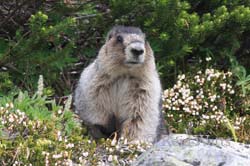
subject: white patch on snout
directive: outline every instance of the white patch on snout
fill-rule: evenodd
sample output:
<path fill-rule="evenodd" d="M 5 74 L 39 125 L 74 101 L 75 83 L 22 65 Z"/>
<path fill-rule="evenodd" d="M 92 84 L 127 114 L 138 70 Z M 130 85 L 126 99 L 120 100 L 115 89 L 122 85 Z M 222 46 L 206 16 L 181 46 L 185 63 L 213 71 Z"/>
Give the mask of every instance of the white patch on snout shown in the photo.
<path fill-rule="evenodd" d="M 133 64 L 137 64 L 135 63 L 139 64 L 143 63 L 145 58 L 145 44 L 144 42 L 133 42 L 127 46 L 125 50 L 126 58 L 126 62 L 124 63 Z M 132 50 L 132 49 L 141 50 L 143 50 L 144 52 L 140 55 L 137 57 L 133 55 Z"/>

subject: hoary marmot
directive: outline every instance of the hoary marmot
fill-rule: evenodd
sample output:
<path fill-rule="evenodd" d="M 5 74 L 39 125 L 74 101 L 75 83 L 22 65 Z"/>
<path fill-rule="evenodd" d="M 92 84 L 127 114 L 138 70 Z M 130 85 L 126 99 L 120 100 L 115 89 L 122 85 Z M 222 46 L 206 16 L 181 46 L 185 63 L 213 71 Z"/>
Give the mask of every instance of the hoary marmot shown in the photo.
<path fill-rule="evenodd" d="M 148 42 L 146 41 L 144 33 L 138 27 L 114 26 L 109 33 L 105 43 L 100 50 L 98 55 L 95 61 L 83 70 L 79 82 L 75 91 L 75 108 L 83 122 L 89 127 L 91 135 L 95 138 L 107 137 L 114 132 L 118 133 L 120 137 L 125 137 L 132 141 L 137 140 L 142 140 L 152 142 L 156 141 L 164 130 L 164 125 L 162 125 L 162 120 L 160 107 L 161 95 L 161 86 L 154 59 L 153 52 Z"/>

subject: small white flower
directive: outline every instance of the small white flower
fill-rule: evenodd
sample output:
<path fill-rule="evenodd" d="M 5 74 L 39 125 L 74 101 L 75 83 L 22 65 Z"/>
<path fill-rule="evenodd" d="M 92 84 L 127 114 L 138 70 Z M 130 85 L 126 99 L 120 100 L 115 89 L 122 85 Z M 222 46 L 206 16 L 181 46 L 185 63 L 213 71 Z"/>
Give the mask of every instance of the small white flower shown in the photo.
<path fill-rule="evenodd" d="M 102 161 L 98 161 L 97 165 L 100 166 L 105 166 L 107 165 L 103 162 Z"/>
<path fill-rule="evenodd" d="M 206 120 L 202 120 L 201 123 L 202 124 L 206 124 Z"/>
<path fill-rule="evenodd" d="M 221 86 L 224 91 L 226 88 L 226 83 L 220 83 L 220 88 Z"/>
<path fill-rule="evenodd" d="M 217 110 L 217 106 L 215 106 L 211 109 L 214 111 Z"/>
<path fill-rule="evenodd" d="M 115 150 L 113 148 L 109 148 L 109 152 L 113 152 Z"/>
<path fill-rule="evenodd" d="M 210 115 L 210 119 L 215 119 L 217 117 L 214 115 Z"/>
<path fill-rule="evenodd" d="M 52 158 L 57 159 L 62 157 L 62 154 L 54 154 L 52 157 Z"/>
<path fill-rule="evenodd" d="M 206 57 L 206 61 L 208 62 L 212 60 L 212 58 L 210 57 Z"/>
<path fill-rule="evenodd" d="M 232 87 L 229 83 L 227 86 L 228 89 L 231 89 Z"/>
<path fill-rule="evenodd" d="M 73 166 L 73 161 L 71 159 L 67 159 L 65 164 L 69 166 Z"/>
<path fill-rule="evenodd" d="M 236 130 L 239 130 L 241 128 L 238 126 L 234 126 L 235 131 Z"/>
<path fill-rule="evenodd" d="M 201 76 L 197 75 L 194 77 L 197 82 L 199 82 L 197 81 L 201 78 L 199 77 Z"/>
<path fill-rule="evenodd" d="M 233 90 L 232 90 L 228 93 L 233 94 L 236 92 Z"/>
<path fill-rule="evenodd" d="M 83 152 L 82 154 L 84 157 L 88 157 L 89 153 L 87 152 Z"/>
<path fill-rule="evenodd" d="M 227 72 L 226 74 L 230 77 L 231 75 L 232 77 L 232 72 Z"/>
<path fill-rule="evenodd" d="M 10 116 L 9 118 L 9 122 L 12 122 L 10 123 L 14 122 L 14 118 L 11 114 Z"/>
<path fill-rule="evenodd" d="M 209 118 L 210 117 L 206 115 L 202 115 L 202 117 L 203 119 L 208 120 Z"/>
<path fill-rule="evenodd" d="M 212 103 L 213 102 L 214 102 L 217 96 L 215 95 L 213 95 L 209 97 Z"/>
<path fill-rule="evenodd" d="M 63 141 L 62 140 L 61 132 L 59 130 L 57 133 L 57 137 L 59 141 Z"/>
<path fill-rule="evenodd" d="M 60 108 L 58 111 L 58 114 L 61 114 L 62 112 L 62 110 Z"/>
<path fill-rule="evenodd" d="M 67 150 L 69 148 L 73 148 L 74 146 L 74 144 L 72 143 L 70 143 L 66 145 Z"/>
<path fill-rule="evenodd" d="M 181 75 L 180 76 L 179 74 L 178 79 L 181 80 L 185 79 L 185 75 L 183 74 Z"/>
<path fill-rule="evenodd" d="M 113 161 L 113 156 L 111 155 L 108 156 L 108 160 L 109 162 Z"/>

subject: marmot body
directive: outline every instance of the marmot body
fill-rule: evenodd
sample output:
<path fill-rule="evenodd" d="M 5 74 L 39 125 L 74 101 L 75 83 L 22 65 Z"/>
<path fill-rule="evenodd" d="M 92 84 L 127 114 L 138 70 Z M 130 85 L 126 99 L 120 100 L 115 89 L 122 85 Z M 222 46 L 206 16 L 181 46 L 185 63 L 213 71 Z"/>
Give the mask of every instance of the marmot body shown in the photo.
<path fill-rule="evenodd" d="M 155 65 L 153 52 L 149 44 L 145 39 L 145 36 L 139 28 L 133 27 L 115 26 L 109 33 L 105 43 L 100 50 L 96 60 L 86 68 L 84 70 L 81 75 L 78 85 L 75 91 L 75 108 L 83 122 L 89 127 L 91 135 L 96 138 L 107 137 L 114 132 L 116 132 L 121 136 L 133 141 L 138 139 L 153 142 L 157 140 L 163 130 L 162 120 L 160 107 L 161 95 L 161 86 L 158 74 Z"/>

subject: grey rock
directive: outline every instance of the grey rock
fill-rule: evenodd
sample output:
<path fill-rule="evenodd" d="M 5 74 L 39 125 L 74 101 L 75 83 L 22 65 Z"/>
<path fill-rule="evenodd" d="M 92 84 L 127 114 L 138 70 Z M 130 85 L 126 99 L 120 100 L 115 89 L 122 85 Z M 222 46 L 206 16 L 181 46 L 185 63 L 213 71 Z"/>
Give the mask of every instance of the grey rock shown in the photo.
<path fill-rule="evenodd" d="M 220 139 L 207 139 L 188 135 L 184 134 L 172 134 L 167 136 L 166 136 L 152 147 L 152 148 L 140 155 L 136 161 L 131 165 L 138 166 L 159 166 L 219 166 L 250 166 L 250 145 L 233 142 L 228 140 Z"/>

